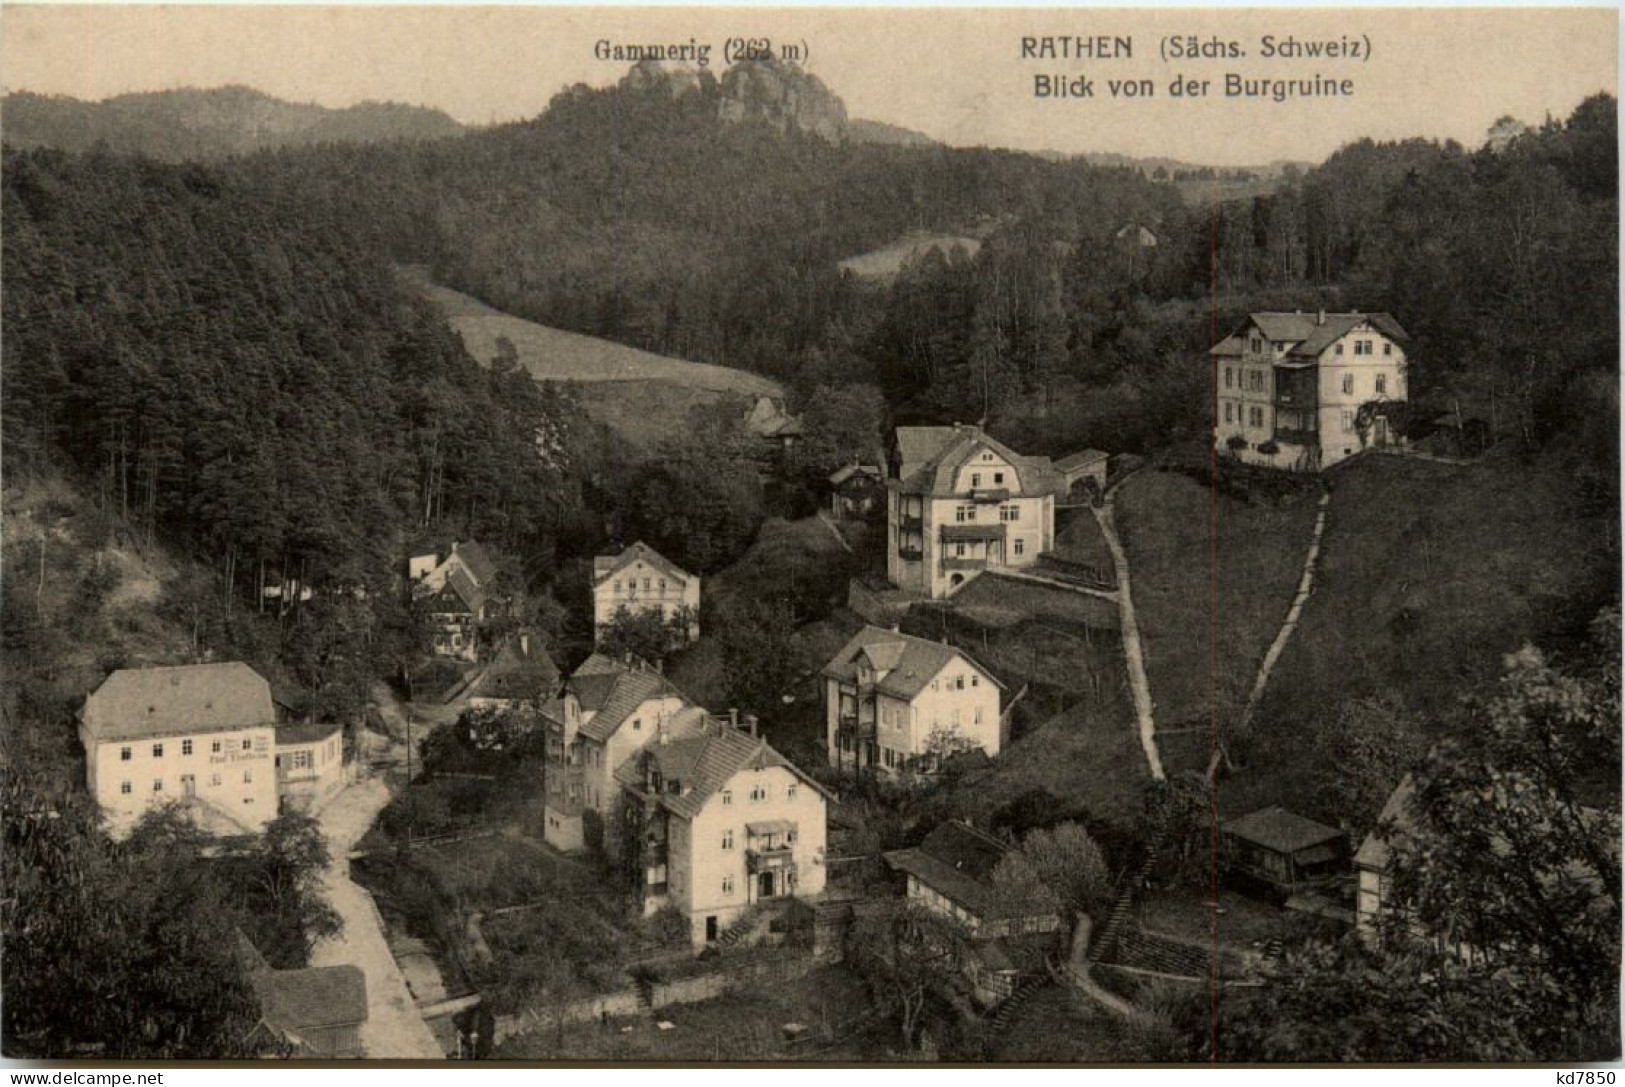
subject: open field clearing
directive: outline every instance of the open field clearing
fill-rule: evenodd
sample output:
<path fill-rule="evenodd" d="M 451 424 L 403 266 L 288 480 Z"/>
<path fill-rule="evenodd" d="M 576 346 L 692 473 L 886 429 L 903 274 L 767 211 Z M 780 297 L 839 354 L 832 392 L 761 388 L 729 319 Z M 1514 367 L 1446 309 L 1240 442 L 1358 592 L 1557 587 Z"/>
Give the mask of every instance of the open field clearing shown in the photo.
<path fill-rule="evenodd" d="M 783 389 L 774 381 L 745 371 L 662 356 L 601 339 L 545 326 L 501 312 L 467 295 L 427 281 L 416 271 L 402 273 L 424 296 L 441 308 L 473 357 L 486 366 L 497 356 L 497 337 L 506 337 L 516 348 L 521 365 L 538 381 L 602 382 L 661 381 L 721 393 L 783 397 Z"/>
<path fill-rule="evenodd" d="M 983 242 L 979 239 L 968 235 L 933 232 L 913 232 L 877 249 L 842 260 L 839 264 L 840 268 L 866 280 L 883 280 L 895 277 L 906 263 L 937 247 L 946 257 L 956 245 L 962 247 L 968 256 L 975 256 Z"/>

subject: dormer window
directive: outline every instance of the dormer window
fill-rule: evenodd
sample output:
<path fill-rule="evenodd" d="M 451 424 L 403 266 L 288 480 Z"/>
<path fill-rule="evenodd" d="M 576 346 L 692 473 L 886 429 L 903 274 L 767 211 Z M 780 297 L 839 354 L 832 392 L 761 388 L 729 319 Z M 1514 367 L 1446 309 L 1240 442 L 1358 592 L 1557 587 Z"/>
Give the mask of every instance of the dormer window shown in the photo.
<path fill-rule="evenodd" d="M 973 488 L 979 488 L 981 485 L 981 473 L 972 473 L 971 478 L 971 484 Z"/>

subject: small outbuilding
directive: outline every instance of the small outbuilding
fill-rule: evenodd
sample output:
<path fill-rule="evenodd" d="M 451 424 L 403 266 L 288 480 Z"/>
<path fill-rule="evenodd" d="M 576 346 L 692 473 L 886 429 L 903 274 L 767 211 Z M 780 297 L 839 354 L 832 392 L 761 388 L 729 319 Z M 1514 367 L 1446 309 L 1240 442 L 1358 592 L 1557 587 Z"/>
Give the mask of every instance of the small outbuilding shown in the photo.
<path fill-rule="evenodd" d="M 862 519 L 879 509 L 885 500 L 884 472 L 878 466 L 865 464 L 849 464 L 832 473 L 829 479 L 831 491 L 831 515 L 841 519 Z"/>
<path fill-rule="evenodd" d="M 1308 884 L 1316 883 L 1343 872 L 1347 863 L 1347 838 L 1343 831 L 1316 822 L 1279 806 L 1270 806 L 1227 821 L 1220 826 L 1223 864 L 1229 871 L 1289 894 Z"/>
<path fill-rule="evenodd" d="M 1064 479 L 1069 493 L 1075 492 L 1079 486 L 1091 480 L 1097 489 L 1103 490 L 1107 482 L 1109 453 L 1093 449 L 1085 449 L 1070 455 L 1056 462 L 1054 466 Z"/>

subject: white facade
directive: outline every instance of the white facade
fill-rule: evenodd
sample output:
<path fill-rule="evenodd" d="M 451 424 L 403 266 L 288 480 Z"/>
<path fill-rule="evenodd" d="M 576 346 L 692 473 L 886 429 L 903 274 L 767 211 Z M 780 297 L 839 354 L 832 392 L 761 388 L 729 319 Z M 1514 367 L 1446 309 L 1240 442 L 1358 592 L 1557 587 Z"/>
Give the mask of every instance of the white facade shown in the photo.
<path fill-rule="evenodd" d="M 148 810 L 176 800 L 197 800 L 247 830 L 258 830 L 278 815 L 278 784 L 275 762 L 275 727 L 270 723 L 237 729 L 192 733 L 177 733 L 127 739 L 96 740 L 83 725 L 78 732 L 86 752 L 87 788 L 102 808 L 115 832 L 126 830 Z"/>
<path fill-rule="evenodd" d="M 335 725 L 327 735 L 306 735 L 307 730 L 297 726 L 279 732 L 276 745 L 275 764 L 283 807 L 292 811 L 315 812 L 349 783 L 351 767 L 344 760 L 343 730 Z"/>
<path fill-rule="evenodd" d="M 1001 687 L 987 671 L 963 655 L 956 653 L 911 699 L 888 693 L 874 687 L 825 676 L 826 745 L 831 765 L 855 770 L 873 767 L 883 773 L 900 771 L 908 761 L 934 751 L 977 748 L 994 757 L 1002 750 Z"/>
<path fill-rule="evenodd" d="M 1362 430 L 1361 407 L 1408 401 L 1407 360 L 1403 345 L 1376 323 L 1356 315 L 1289 315 L 1304 327 L 1272 336 L 1255 320 L 1232 339 L 1229 353 L 1215 353 L 1216 396 L 1215 443 L 1220 452 L 1248 463 L 1302 470 L 1321 470 L 1369 447 L 1400 444 L 1403 440 L 1380 411 L 1370 412 Z M 1301 344 L 1329 319 L 1347 328 L 1306 354 Z"/>
<path fill-rule="evenodd" d="M 601 575 L 595 575 L 593 594 L 595 630 L 602 632 L 623 607 L 633 614 L 658 612 L 664 621 L 669 622 L 679 615 L 687 616 L 687 637 L 691 641 L 699 637 L 700 578 L 680 570 L 640 544 L 630 549 L 624 563 L 608 563 L 600 559 L 606 568 Z"/>
<path fill-rule="evenodd" d="M 662 874 L 667 888 L 665 896 L 645 896 L 646 910 L 653 912 L 670 901 L 690 917 L 692 942 L 696 948 L 716 939 L 750 906 L 766 901 L 819 895 L 825 888 L 826 800 L 821 792 L 785 766 L 737 771 L 723 788 L 712 794 L 693 819 L 669 817 L 665 871 L 645 871 L 645 886 L 659 887 Z"/>
<path fill-rule="evenodd" d="M 1061 480 L 1045 460 L 1015 457 L 973 428 L 920 428 L 945 430 L 953 436 L 936 456 L 921 465 L 901 465 L 904 478 L 888 482 L 887 578 L 897 587 L 935 599 L 948 596 L 988 567 L 1028 567 L 1054 548 L 1054 493 Z"/>

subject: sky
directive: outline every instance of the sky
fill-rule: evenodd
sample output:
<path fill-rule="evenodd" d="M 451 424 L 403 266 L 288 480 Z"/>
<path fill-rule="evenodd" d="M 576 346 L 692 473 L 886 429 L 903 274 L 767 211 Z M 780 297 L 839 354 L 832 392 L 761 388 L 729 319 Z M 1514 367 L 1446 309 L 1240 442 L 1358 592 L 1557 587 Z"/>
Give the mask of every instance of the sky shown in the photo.
<path fill-rule="evenodd" d="M 1528 122 L 1567 115 L 1584 97 L 1602 90 L 1618 94 L 1617 16 L 1613 8 L 1527 9 L 1330 8 L 1178 9 L 859 8 L 454 6 L 445 7 L 7 4 L 0 8 L 0 83 L 7 89 L 98 99 L 127 92 L 243 83 L 282 98 L 336 106 L 382 99 L 438 107 L 462 122 L 481 124 L 533 117 L 567 84 L 613 84 L 628 65 L 594 56 L 596 44 L 711 44 L 711 70 L 724 68 L 723 47 L 730 38 L 761 38 L 806 49 L 805 66 L 845 100 L 850 115 L 902 125 L 949 143 L 1071 152 L 1101 151 L 1230 166 L 1289 160 L 1318 161 L 1354 138 L 1448 137 L 1476 147 L 1491 123 L 1506 113 Z M 1352 95 L 1286 101 L 1224 96 L 1227 74 L 1250 80 L 1351 80 Z M 1024 38 L 1128 38 L 1131 55 L 1082 58 L 1023 57 Z M 1265 37 L 1369 42 L 1369 56 L 1284 60 L 1261 56 Z M 1248 54 L 1238 58 L 1163 58 L 1165 39 L 1232 42 Z M 1089 80 L 1089 97 L 1036 97 L 1038 75 Z M 1152 97 L 1113 97 L 1109 81 L 1152 80 Z M 1210 81 L 1207 97 L 1171 97 L 1175 76 Z"/>

